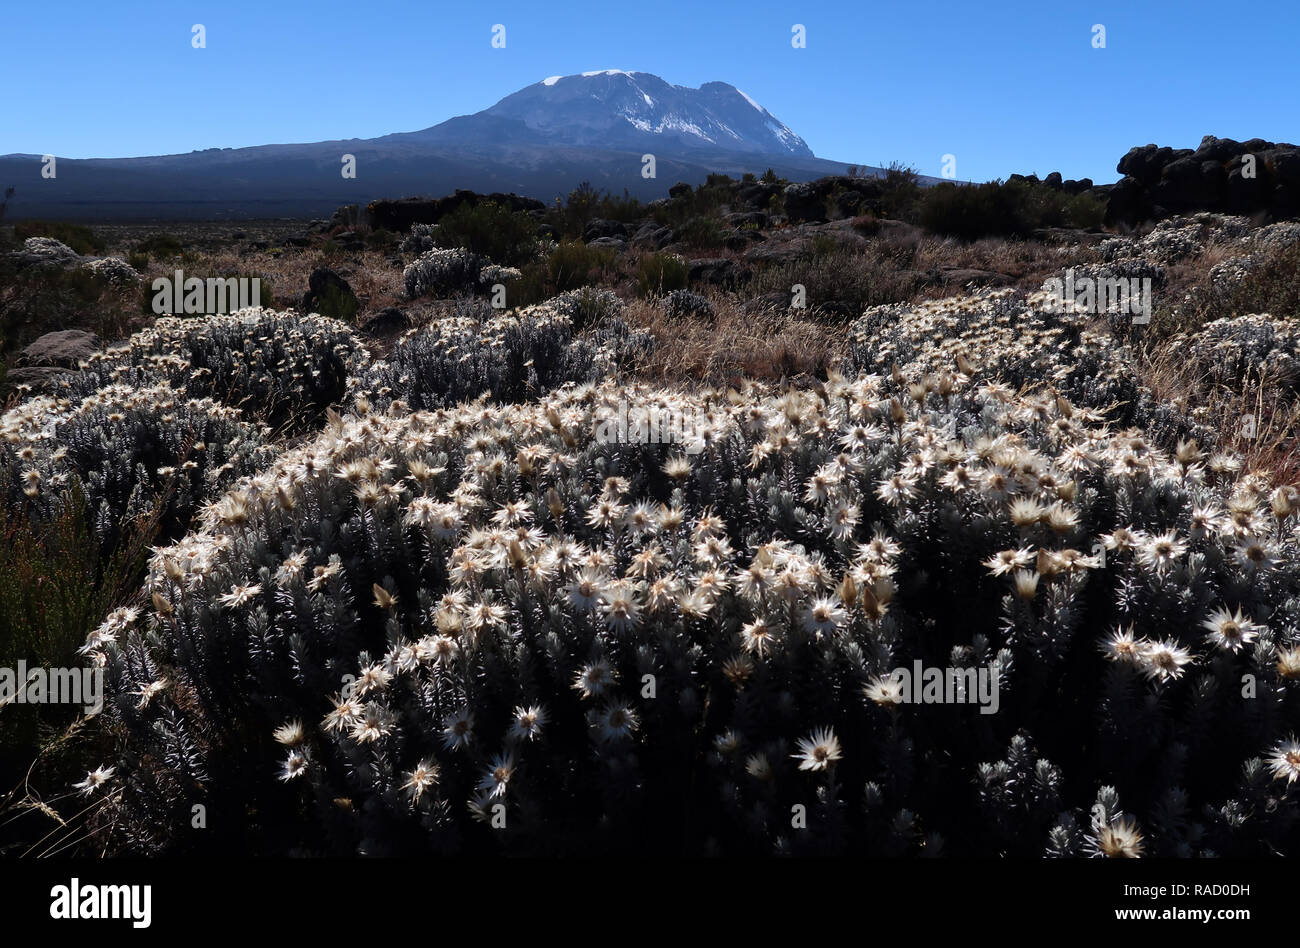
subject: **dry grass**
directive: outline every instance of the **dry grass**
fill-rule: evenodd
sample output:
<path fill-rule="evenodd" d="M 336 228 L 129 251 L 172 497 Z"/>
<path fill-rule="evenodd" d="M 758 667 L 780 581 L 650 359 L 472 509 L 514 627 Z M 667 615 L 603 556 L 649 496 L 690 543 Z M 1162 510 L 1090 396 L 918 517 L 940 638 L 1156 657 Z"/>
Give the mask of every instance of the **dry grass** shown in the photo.
<path fill-rule="evenodd" d="M 1249 380 L 1236 389 L 1213 384 L 1204 374 L 1189 366 L 1183 354 L 1169 346 L 1157 346 L 1141 355 L 1145 382 L 1157 399 L 1180 408 L 1200 422 L 1218 431 L 1223 446 L 1241 455 L 1246 470 L 1264 473 L 1276 485 L 1300 485 L 1300 404 L 1288 388 L 1271 383 L 1268 379 Z"/>
<path fill-rule="evenodd" d="M 671 318 L 652 302 L 633 301 L 623 316 L 632 327 L 650 330 L 658 342 L 655 353 L 636 370 L 636 375 L 649 381 L 674 384 L 692 388 L 738 384 L 743 379 L 776 381 L 824 378 L 827 369 L 837 367 L 847 348 L 847 330 L 782 312 L 768 313 L 745 312 L 734 297 L 716 296 L 711 299 L 716 312 L 713 320 Z"/>

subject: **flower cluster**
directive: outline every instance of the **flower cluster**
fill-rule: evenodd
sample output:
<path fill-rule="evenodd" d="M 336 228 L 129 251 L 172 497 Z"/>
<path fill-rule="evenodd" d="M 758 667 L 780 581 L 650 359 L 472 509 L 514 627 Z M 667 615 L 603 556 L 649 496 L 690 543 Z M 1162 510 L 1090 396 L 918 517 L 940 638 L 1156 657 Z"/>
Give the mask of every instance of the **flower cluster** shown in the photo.
<path fill-rule="evenodd" d="M 1239 458 L 1185 443 L 1169 453 L 1062 396 L 1017 394 L 1001 383 L 972 384 L 956 366 L 936 388 L 908 381 L 930 367 L 906 364 L 898 377 L 834 375 L 816 391 L 674 392 L 606 382 L 564 386 L 523 404 L 466 403 L 407 414 L 402 404 L 332 419 L 316 438 L 286 453 L 204 510 L 201 528 L 153 557 L 147 613 L 111 619 L 86 645 L 108 668 L 109 717 L 125 741 L 105 822 L 120 851 L 173 852 L 208 845 L 213 829 L 191 829 L 191 806 L 202 802 L 230 844 L 265 853 L 576 852 L 1162 855 L 1263 854 L 1297 843 L 1295 724 L 1300 713 L 1300 494 L 1242 472 Z M 704 419 L 699 453 L 598 437 L 619 403 L 653 404 Z M 967 701 L 920 701 L 893 673 L 914 663 L 986 674 L 999 695 L 994 714 Z M 996 301 L 965 311 L 998 333 Z"/>
<path fill-rule="evenodd" d="M 1047 385 L 1087 407 L 1121 406 L 1116 419 L 1129 421 L 1137 390 L 1132 362 L 1127 352 L 1107 332 L 1090 327 L 1088 315 L 1054 311 L 1047 292 L 1026 295 L 1009 288 L 914 304 L 889 304 L 869 308 L 851 328 L 849 369 L 854 372 L 888 372 L 909 362 L 917 377 L 911 382 L 942 393 L 945 387 L 975 376 L 1000 380 L 1012 386 Z"/>
<path fill-rule="evenodd" d="M 61 507 L 66 489 L 76 487 L 84 497 L 88 523 L 101 548 L 111 551 L 122 536 L 124 526 L 143 516 L 157 516 L 161 537 L 174 539 L 186 532 L 199 506 L 239 479 L 268 464 L 273 455 L 265 445 L 269 431 L 243 421 L 240 411 L 207 399 L 192 399 L 162 383 L 142 389 L 112 384 L 77 403 L 47 396 L 29 400 L 0 417 L 0 497 L 10 509 L 23 509 L 40 521 L 51 522 Z"/>
<path fill-rule="evenodd" d="M 121 258 L 107 257 L 89 261 L 83 267 L 97 278 L 113 286 L 130 286 L 140 282 L 140 274 Z"/>
<path fill-rule="evenodd" d="M 713 306 L 707 298 L 697 293 L 683 289 L 671 291 L 660 300 L 660 305 L 671 318 L 699 318 L 710 319 L 713 315 Z"/>
<path fill-rule="evenodd" d="M 362 370 L 370 357 L 359 339 L 345 323 L 320 316 L 249 308 L 232 314 L 194 318 L 164 317 L 123 344 L 98 353 L 82 364 L 80 372 L 60 377 L 55 386 L 56 393 L 71 399 L 86 398 L 108 385 L 143 387 L 164 382 L 194 398 L 213 398 L 244 411 L 250 417 L 277 427 L 288 425 L 300 429 L 314 427 L 327 408 L 343 399 L 349 374 Z"/>
<path fill-rule="evenodd" d="M 1170 264 L 1201 254 L 1210 243 L 1232 244 L 1253 235 L 1249 220 L 1244 217 L 1210 213 L 1201 213 L 1193 215 L 1168 218 L 1159 222 L 1151 232 L 1142 237 L 1116 237 L 1103 240 L 1098 247 L 1106 263 L 1137 258 L 1152 260 L 1160 264 Z"/>
<path fill-rule="evenodd" d="M 1186 364 L 1194 366 L 1213 383 L 1233 387 L 1245 381 L 1265 381 L 1271 386 L 1294 390 L 1300 385 L 1300 317 L 1250 314 L 1233 319 L 1214 320 L 1193 333 L 1181 333 L 1170 342 L 1171 347 Z"/>
<path fill-rule="evenodd" d="M 519 271 L 494 264 L 485 257 L 462 248 L 441 249 L 436 248 L 425 251 L 403 270 L 403 280 L 406 293 L 411 299 L 436 294 L 445 294 L 470 291 L 519 276 Z"/>
<path fill-rule="evenodd" d="M 427 409 L 488 395 L 495 400 L 513 402 L 536 396 L 569 381 L 593 381 L 603 378 L 648 349 L 652 340 L 644 333 L 633 333 L 618 317 L 607 315 L 615 307 L 601 294 L 573 291 L 549 301 L 504 314 L 487 308 L 462 307 L 457 314 L 407 332 L 399 338 L 390 356 L 353 380 L 352 393 L 381 408 L 396 399 L 415 409 Z M 600 322 L 586 334 L 575 333 L 575 320 Z"/>
<path fill-rule="evenodd" d="M 74 250 L 56 239 L 47 237 L 29 237 L 24 242 L 24 249 L 27 253 L 59 262 L 76 260 L 79 256 Z"/>
<path fill-rule="evenodd" d="M 407 255 L 418 256 L 435 248 L 433 237 L 439 225 L 424 223 L 415 223 L 408 234 L 403 240 L 400 246 L 401 253 Z"/>

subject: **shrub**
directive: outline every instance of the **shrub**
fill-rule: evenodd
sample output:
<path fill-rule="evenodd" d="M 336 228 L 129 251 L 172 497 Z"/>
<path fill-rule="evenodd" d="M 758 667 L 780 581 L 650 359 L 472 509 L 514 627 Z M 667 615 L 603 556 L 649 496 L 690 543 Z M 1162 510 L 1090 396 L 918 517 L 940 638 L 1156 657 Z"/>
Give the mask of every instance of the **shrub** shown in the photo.
<path fill-rule="evenodd" d="M 423 253 L 403 270 L 403 280 L 407 296 L 414 299 L 422 296 L 478 290 L 483 282 L 481 278 L 485 270 L 492 263 L 487 258 L 463 249 L 434 249 Z"/>
<path fill-rule="evenodd" d="M 73 482 L 54 506 L 52 519 L 33 519 L 20 507 L 0 507 L 0 667 L 17 670 L 20 660 L 29 668 L 78 668 L 82 664 L 77 654 L 90 632 L 102 623 L 112 607 L 137 592 L 156 533 L 157 518 L 146 516 L 134 524 L 124 525 L 124 540 L 115 553 L 104 552 L 91 532 L 79 483 Z M 59 729 L 69 726 L 85 709 L 80 705 L 24 703 L 3 708 L 5 727 L 0 729 L 0 780 L 7 787 L 30 781 L 37 761 Z M 71 768 L 59 775 L 65 780 L 79 778 L 86 769 Z M 5 812 L 6 825 L 18 816 Z"/>
<path fill-rule="evenodd" d="M 488 201 L 472 206 L 465 202 L 440 219 L 438 225 L 429 232 L 434 246 L 446 249 L 463 248 L 473 253 L 512 267 L 528 263 L 537 256 L 536 223 L 527 213 L 513 211 L 494 202 Z"/>
<path fill-rule="evenodd" d="M 681 225 L 674 231 L 675 238 L 689 247 L 701 249 L 709 249 L 721 246 L 725 240 L 721 223 L 717 218 L 708 216 L 694 216 Z"/>
<path fill-rule="evenodd" d="M 882 214 L 890 218 L 909 221 L 914 221 L 917 216 L 917 207 L 923 194 L 917 170 L 894 160 L 885 170 L 884 176 L 880 178 L 881 190 L 880 204 Z"/>
<path fill-rule="evenodd" d="M 661 305 L 665 312 L 672 318 L 700 318 L 711 319 L 714 314 L 713 306 L 706 297 L 688 290 L 674 290 L 662 298 Z"/>
<path fill-rule="evenodd" d="M 1215 385 L 1236 389 L 1245 384 L 1261 384 L 1294 392 L 1300 391 L 1300 317 L 1274 317 L 1267 314 L 1251 314 L 1232 319 L 1214 320 L 1194 332 L 1177 334 L 1169 343 L 1170 350 L 1182 364 Z"/>
<path fill-rule="evenodd" d="M 142 254 L 154 260 L 166 260 L 181 256 L 184 252 L 184 246 L 178 238 L 169 234 L 154 234 L 137 243 L 133 253 Z"/>
<path fill-rule="evenodd" d="M 588 247 L 580 240 L 562 240 L 548 256 L 548 267 L 550 279 L 558 291 L 564 292 L 584 286 L 594 281 L 600 273 L 613 267 L 616 255 L 611 249 L 596 247 Z"/>
<path fill-rule="evenodd" d="M 1234 476 L 1232 458 L 1162 453 L 1131 433 L 1115 437 L 1061 400 L 963 384 L 927 394 L 879 377 L 828 381 L 824 392 L 687 395 L 619 385 L 564 389 L 529 405 L 346 417 L 231 495 L 198 532 L 155 556 L 147 586 L 156 610 L 90 639 L 109 667 L 111 721 L 123 737 L 119 784 L 103 823 L 117 851 L 396 855 L 437 853 L 846 854 L 1257 856 L 1295 848 L 1298 811 L 1286 744 L 1300 708 L 1300 574 L 1295 530 L 1273 531 L 1296 507 L 1258 478 Z M 912 703 L 892 674 L 914 665 L 986 672 L 997 685 L 997 713 L 984 715 L 971 703 Z M 700 421 L 684 454 L 615 435 L 629 404 L 687 413 Z M 808 832 L 790 833 L 791 806 L 808 806 Z M 209 829 L 191 829 L 193 804 L 208 807 Z M 1252 676 L 1259 698 L 1242 698 L 1242 675 Z"/>
<path fill-rule="evenodd" d="M 62 492 L 75 483 L 84 495 L 85 517 L 96 544 L 106 554 L 114 554 L 131 531 L 128 526 L 154 516 L 159 536 L 177 538 L 184 532 L 200 504 L 239 477 L 270 461 L 263 445 L 267 431 L 244 422 L 239 411 L 208 399 L 187 398 L 167 384 L 108 385 L 77 403 L 45 397 L 34 399 L 0 417 L 0 493 L 10 509 L 26 509 L 36 523 L 56 523 L 63 502 Z"/>
<path fill-rule="evenodd" d="M 1035 229 L 1051 226 L 1094 228 L 1099 226 L 1105 209 L 1098 199 L 1086 193 L 1072 196 L 1038 183 L 1017 180 L 971 185 L 943 182 L 926 189 L 921 197 L 919 215 L 921 224 L 929 231 L 968 240 L 989 236 L 1007 236 L 1028 237 Z"/>
<path fill-rule="evenodd" d="M 997 380 L 1013 388 L 1050 385 L 1074 401 L 1091 409 L 1113 410 L 1115 421 L 1129 422 L 1138 397 L 1136 370 L 1129 356 L 1109 334 L 1091 327 L 1087 315 L 1050 312 L 1045 293 L 1027 296 L 1015 290 L 1005 289 L 918 304 L 902 303 L 870 307 L 851 328 L 848 366 L 851 372 L 881 373 L 906 364 L 928 376 L 931 389 L 944 377 L 977 374 L 980 379 Z"/>
<path fill-rule="evenodd" d="M 899 302 L 911 298 L 921 285 L 922 274 L 907 265 L 910 261 L 899 259 L 895 250 L 880 241 L 873 241 L 860 250 L 840 246 L 832 239 L 815 243 L 812 254 L 780 264 L 764 266 L 757 271 L 748 289 L 755 294 L 780 294 L 788 300 L 792 284 L 805 286 L 809 309 L 834 303 L 837 310 L 850 309 L 850 316 L 861 312 L 863 307 Z"/>
<path fill-rule="evenodd" d="M 91 261 L 84 266 L 94 277 L 112 286 L 132 286 L 140 282 L 140 274 L 129 264 L 119 258 L 108 257 Z"/>
<path fill-rule="evenodd" d="M 326 286 L 323 292 L 316 296 L 316 311 L 322 316 L 345 323 L 353 323 L 360 306 L 360 302 L 354 293 L 346 291 L 338 285 L 331 283 Z"/>
<path fill-rule="evenodd" d="M 152 327 L 134 335 L 128 342 L 90 357 L 82 371 L 58 379 L 56 392 L 80 400 L 111 384 L 146 386 L 163 380 L 193 398 L 214 398 L 270 426 L 298 431 L 314 428 L 329 407 L 344 398 L 348 376 L 365 364 L 369 357 L 359 338 L 345 325 L 329 318 L 251 309 L 227 315 L 196 318 L 160 317 Z"/>
<path fill-rule="evenodd" d="M 674 290 L 687 288 L 689 278 L 689 264 L 680 256 L 666 252 L 657 252 L 640 257 L 637 267 L 637 277 L 638 291 L 641 296 L 663 295 Z"/>
<path fill-rule="evenodd" d="M 504 316 L 486 307 L 463 306 L 458 314 L 404 334 L 398 341 L 388 359 L 371 367 L 357 382 L 353 391 L 375 406 L 384 406 L 397 399 L 418 410 L 433 409 L 486 395 L 496 401 L 515 402 L 534 397 L 566 382 L 590 382 L 604 377 L 648 346 L 647 338 L 633 333 L 613 315 L 622 304 L 608 291 L 589 292 L 578 290 Z M 602 328 L 586 337 L 575 336 L 575 322 L 582 324 L 604 320 Z"/>
<path fill-rule="evenodd" d="M 13 223 L 15 237 L 22 240 L 34 237 L 41 237 L 54 239 L 66 245 L 79 255 L 99 254 L 104 248 L 104 241 L 89 227 L 65 222 L 57 222 L 37 220 L 20 220 Z"/>

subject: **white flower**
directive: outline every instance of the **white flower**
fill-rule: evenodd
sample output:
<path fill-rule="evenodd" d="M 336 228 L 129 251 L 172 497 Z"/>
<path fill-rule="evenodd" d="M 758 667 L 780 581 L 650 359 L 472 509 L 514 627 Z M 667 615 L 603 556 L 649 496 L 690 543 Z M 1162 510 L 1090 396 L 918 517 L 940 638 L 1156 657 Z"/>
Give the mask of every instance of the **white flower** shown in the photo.
<path fill-rule="evenodd" d="M 542 706 L 537 705 L 526 707 L 516 707 L 514 711 L 514 720 L 511 725 L 510 736 L 517 740 L 532 740 L 540 734 L 547 720 L 547 715 Z"/>
<path fill-rule="evenodd" d="M 1288 784 L 1293 783 L 1300 777 L 1300 742 L 1293 736 L 1287 740 L 1282 741 L 1275 747 L 1267 762 L 1276 780 L 1286 780 Z"/>
<path fill-rule="evenodd" d="M 1229 612 L 1225 605 L 1211 613 L 1209 617 L 1202 622 L 1202 626 L 1210 631 L 1207 636 L 1217 647 L 1236 653 L 1244 645 L 1249 645 L 1263 628 L 1244 616 L 1239 608 L 1234 612 Z"/>
<path fill-rule="evenodd" d="M 83 796 L 90 796 L 111 779 L 115 771 L 115 767 L 100 767 L 88 773 L 84 780 L 74 785 L 74 788 L 79 790 Z"/>
<path fill-rule="evenodd" d="M 842 759 L 842 751 L 838 739 L 830 728 L 821 728 L 814 731 L 809 738 L 800 739 L 798 743 L 798 752 L 790 756 L 800 761 L 799 769 L 807 771 L 819 771 L 828 769 L 834 762 Z"/>

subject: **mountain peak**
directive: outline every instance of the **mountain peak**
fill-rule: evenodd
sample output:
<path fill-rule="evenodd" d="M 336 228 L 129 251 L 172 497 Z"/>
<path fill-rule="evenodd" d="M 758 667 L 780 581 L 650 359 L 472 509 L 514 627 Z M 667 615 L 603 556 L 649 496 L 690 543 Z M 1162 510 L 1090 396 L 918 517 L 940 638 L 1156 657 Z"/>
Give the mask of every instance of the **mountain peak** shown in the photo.
<path fill-rule="evenodd" d="M 599 69 L 573 75 L 548 77 L 500 100 L 479 115 L 516 120 L 555 143 L 578 146 L 632 148 L 653 152 L 656 147 L 678 149 L 810 157 L 814 154 L 804 141 L 750 96 L 724 81 L 704 82 L 698 89 L 670 84 L 655 74 L 617 69 Z"/>

